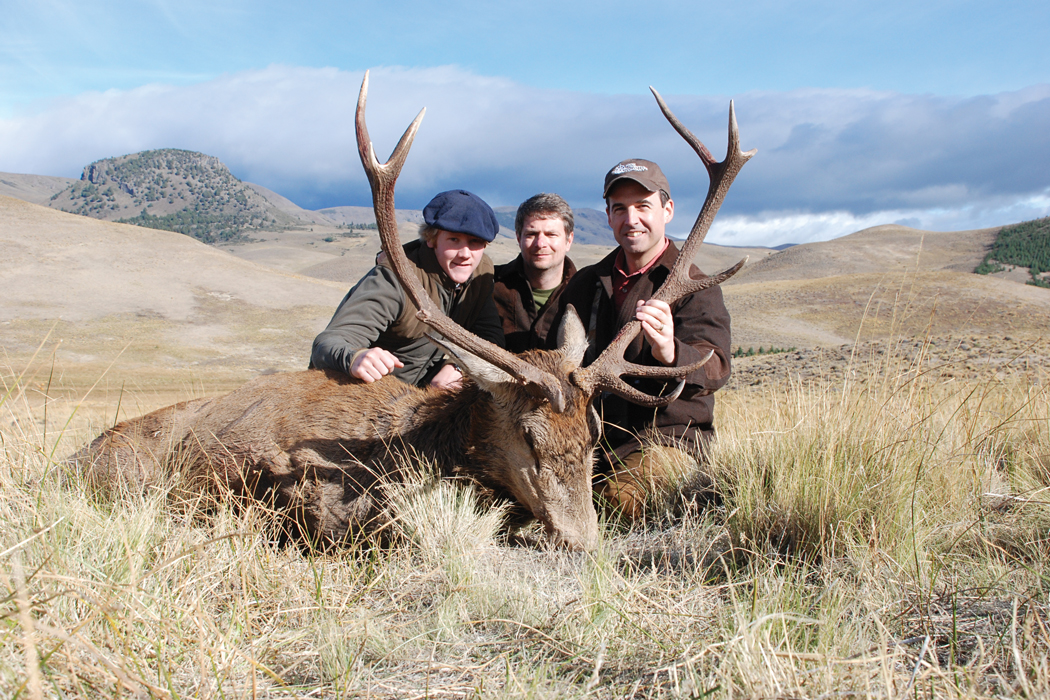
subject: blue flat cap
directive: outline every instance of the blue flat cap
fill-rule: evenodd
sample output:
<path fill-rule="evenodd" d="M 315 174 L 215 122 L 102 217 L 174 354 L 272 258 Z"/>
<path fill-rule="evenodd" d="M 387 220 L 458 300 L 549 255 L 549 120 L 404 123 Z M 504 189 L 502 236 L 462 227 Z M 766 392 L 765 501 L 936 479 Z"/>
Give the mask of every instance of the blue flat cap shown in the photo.
<path fill-rule="evenodd" d="M 423 214 L 426 224 L 437 229 L 471 235 L 491 243 L 499 229 L 499 224 L 491 207 L 478 196 L 465 190 L 451 190 L 436 195 L 424 209 Z"/>

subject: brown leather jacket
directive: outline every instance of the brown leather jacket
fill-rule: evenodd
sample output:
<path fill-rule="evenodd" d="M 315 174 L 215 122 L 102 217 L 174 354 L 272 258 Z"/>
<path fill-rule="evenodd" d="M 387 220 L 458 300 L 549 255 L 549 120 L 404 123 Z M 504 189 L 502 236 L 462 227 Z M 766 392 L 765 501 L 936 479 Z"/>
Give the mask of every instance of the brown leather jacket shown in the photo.
<path fill-rule="evenodd" d="M 711 349 L 715 354 L 704 366 L 686 377 L 686 385 L 680 397 L 662 409 L 643 408 L 612 394 L 604 394 L 597 399 L 596 406 L 605 423 L 602 445 L 606 462 L 625 457 L 640 446 L 639 435 L 654 428 L 656 441 L 669 445 L 695 441 L 700 446 L 714 435 L 714 392 L 728 381 L 730 374 L 730 316 L 724 304 L 720 287 L 716 286 L 683 298 L 672 305 L 677 366 L 688 365 L 701 359 Z M 647 300 L 665 281 L 679 253 L 672 241 L 657 263 L 635 284 L 618 314 L 612 299 L 612 271 L 618 248 L 594 265 L 583 268 L 574 276 L 560 299 L 557 324 L 569 304 L 574 306 L 588 332 L 591 345 L 582 364 L 589 365 L 611 341 L 621 327 L 633 318 L 637 300 Z M 656 365 L 649 345 L 640 332 L 624 354 L 628 361 L 646 365 Z M 650 394 L 660 393 L 664 382 L 624 377 L 625 381 Z M 697 277 L 703 274 L 693 265 L 690 275 Z"/>
<path fill-rule="evenodd" d="M 543 307 L 537 308 L 533 297 L 532 290 L 525 273 L 523 259 L 520 253 L 513 261 L 495 267 L 493 296 L 501 321 L 507 349 L 515 353 L 545 347 L 547 338 L 558 309 L 559 298 L 566 288 L 570 279 L 577 270 L 569 258 L 565 259 L 562 281 Z"/>

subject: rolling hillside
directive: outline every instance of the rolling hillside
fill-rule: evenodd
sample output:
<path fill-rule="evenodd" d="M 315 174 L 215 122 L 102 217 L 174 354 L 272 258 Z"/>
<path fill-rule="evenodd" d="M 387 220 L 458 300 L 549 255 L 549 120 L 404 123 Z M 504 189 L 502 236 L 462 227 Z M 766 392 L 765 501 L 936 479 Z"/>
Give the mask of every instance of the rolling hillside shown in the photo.
<path fill-rule="evenodd" d="M 0 308 L 0 341 L 8 363 L 23 361 L 42 348 L 100 373 L 113 361 L 161 375 L 199 365 L 225 368 L 243 378 L 245 371 L 304 368 L 313 337 L 327 322 L 346 288 L 342 285 L 265 268 L 176 233 L 95 220 L 0 196 L 0 250 L 6 262 L 0 268 L 0 286 L 5 290 Z"/>
<path fill-rule="evenodd" d="M 0 173 L 0 195 L 19 199 L 36 204 L 47 205 L 51 197 L 76 183 L 76 179 L 60 177 L 10 173 Z"/>
<path fill-rule="evenodd" d="M 832 346 L 898 334 L 943 336 L 964 334 L 1037 336 L 1050 326 L 1050 292 L 1023 285 L 1009 275 L 981 276 L 972 272 L 996 237 L 997 228 L 957 232 L 928 232 L 895 225 L 873 227 L 832 241 L 794 246 L 753 262 L 724 285 L 727 303 L 733 316 L 734 344 L 741 346 Z"/>
<path fill-rule="evenodd" d="M 6 337 L 5 348 L 27 348 L 44 333 L 44 319 L 58 319 L 60 324 L 121 317 L 122 334 L 135 333 L 134 319 L 160 323 L 173 346 L 186 343 L 207 354 L 219 346 L 206 338 L 228 322 L 238 323 L 251 336 L 246 317 L 267 328 L 271 312 L 297 328 L 297 363 L 315 330 L 323 326 L 344 291 L 371 267 L 379 247 L 371 208 L 346 206 L 311 212 L 262 187 L 237 181 L 217 160 L 189 152 L 157 151 L 91 164 L 80 181 L 27 175 L 0 174 L 0 191 L 58 206 L 72 206 L 101 218 L 121 219 L 143 205 L 150 217 L 171 216 L 189 201 L 212 212 L 257 217 L 268 211 L 269 223 L 252 230 L 251 236 L 222 241 L 218 251 L 178 235 L 104 223 L 3 200 L 3 244 L 8 262 L 0 276 L 10 293 L 3 307 L 4 334 L 23 328 L 18 342 Z M 704 246 L 695 261 L 704 272 L 715 273 L 749 256 L 746 268 L 723 286 L 737 346 L 821 347 L 897 333 L 950 335 L 954 333 L 1031 336 L 1050 326 L 1050 291 L 1023 285 L 1027 273 L 1008 270 L 989 276 L 971 274 L 995 241 L 998 228 L 958 232 L 927 232 L 886 224 L 826 242 L 775 249 Z M 614 245 L 607 227 L 601 235 L 578 236 L 570 254 L 578 266 L 592 264 Z M 497 264 L 518 255 L 512 231 L 505 227 L 487 252 Z M 415 237 L 420 211 L 398 210 L 402 239 Z M 578 210 L 581 225 L 590 226 L 605 222 L 602 213 Z M 313 308 L 296 321 L 280 316 L 298 304 Z M 513 225 L 513 207 L 499 210 L 508 227 Z M 271 343 L 255 334 L 242 351 L 257 343 L 264 347 Z M 229 311 L 239 305 L 255 310 L 241 315 Z"/>
<path fill-rule="evenodd" d="M 85 168 L 81 180 L 43 176 L 0 173 L 0 193 L 103 220 L 118 221 L 189 234 L 244 259 L 287 271 L 350 285 L 369 269 L 379 248 L 373 208 L 362 206 L 337 206 L 314 211 L 305 210 L 279 194 L 261 186 L 237 180 L 218 159 L 194 152 L 165 149 L 98 161 Z M 571 255 L 578 266 L 593 264 L 616 245 L 603 211 L 584 208 L 574 210 L 576 220 L 575 241 Z M 723 270 L 747 254 L 753 263 L 775 252 L 767 248 L 728 248 L 708 244 L 695 261 L 707 273 Z M 500 233 L 488 253 L 499 264 L 517 256 L 513 228 L 516 206 L 495 208 L 501 224 Z M 403 238 L 413 237 L 423 215 L 420 210 L 399 209 L 396 213 Z"/>
<path fill-rule="evenodd" d="M 1026 283 L 1050 289 L 1050 216 L 1039 219 L 1003 227 L 999 232 L 994 243 L 980 264 L 976 267 L 975 272 L 979 274 L 993 274 L 1021 268 L 1030 275 Z"/>
<path fill-rule="evenodd" d="M 896 225 L 885 225 L 867 229 L 829 241 L 792 246 L 749 265 L 728 284 L 737 284 L 798 279 L 809 279 L 854 274 L 866 274 L 910 270 L 948 270 L 971 273 L 983 258 L 988 248 L 995 239 L 998 228 L 958 232 L 938 232 L 922 231 Z"/>

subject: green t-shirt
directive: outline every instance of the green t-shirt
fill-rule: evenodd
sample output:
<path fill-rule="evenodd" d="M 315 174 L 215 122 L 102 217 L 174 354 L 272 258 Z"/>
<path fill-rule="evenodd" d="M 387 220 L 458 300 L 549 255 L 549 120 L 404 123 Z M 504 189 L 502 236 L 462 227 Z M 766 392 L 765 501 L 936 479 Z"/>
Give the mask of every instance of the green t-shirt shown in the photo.
<path fill-rule="evenodd" d="M 541 309 L 546 305 L 554 291 L 558 288 L 555 288 L 544 290 L 533 290 L 532 293 L 534 301 L 537 309 Z"/>

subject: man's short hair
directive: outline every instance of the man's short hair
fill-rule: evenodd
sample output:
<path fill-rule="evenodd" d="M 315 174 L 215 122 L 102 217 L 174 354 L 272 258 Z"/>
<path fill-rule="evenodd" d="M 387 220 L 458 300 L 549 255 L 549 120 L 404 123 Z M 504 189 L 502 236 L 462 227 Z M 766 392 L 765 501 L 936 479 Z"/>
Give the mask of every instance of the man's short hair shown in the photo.
<path fill-rule="evenodd" d="M 515 227 L 516 236 L 520 238 L 525 221 L 530 215 L 545 219 L 553 219 L 560 218 L 564 225 L 566 236 L 574 231 L 574 216 L 571 208 L 565 200 L 557 194 L 551 193 L 541 193 L 531 197 L 521 204 L 516 212 Z"/>
<path fill-rule="evenodd" d="M 419 224 L 419 238 L 428 244 L 433 243 L 436 239 L 441 229 L 431 226 L 424 222 Z"/>

